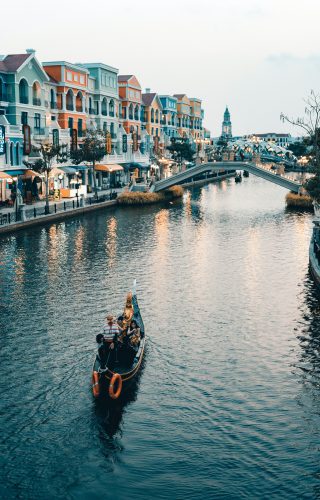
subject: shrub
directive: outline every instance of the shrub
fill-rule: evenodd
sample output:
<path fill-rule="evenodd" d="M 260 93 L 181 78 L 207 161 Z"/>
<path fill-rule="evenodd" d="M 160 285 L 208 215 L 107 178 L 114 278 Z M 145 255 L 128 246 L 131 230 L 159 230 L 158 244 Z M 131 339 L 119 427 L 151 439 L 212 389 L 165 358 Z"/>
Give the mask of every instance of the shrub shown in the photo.
<path fill-rule="evenodd" d="M 177 198 L 182 197 L 184 191 L 181 186 L 174 186 L 166 190 L 158 193 L 148 192 L 140 192 L 136 191 L 132 192 L 127 191 L 120 194 L 117 199 L 117 202 L 122 205 L 138 205 L 151 204 L 165 201 L 169 201 Z"/>
<path fill-rule="evenodd" d="M 287 207 L 308 210 L 313 210 L 312 197 L 307 195 L 302 195 L 290 192 L 286 196 L 286 203 Z"/>

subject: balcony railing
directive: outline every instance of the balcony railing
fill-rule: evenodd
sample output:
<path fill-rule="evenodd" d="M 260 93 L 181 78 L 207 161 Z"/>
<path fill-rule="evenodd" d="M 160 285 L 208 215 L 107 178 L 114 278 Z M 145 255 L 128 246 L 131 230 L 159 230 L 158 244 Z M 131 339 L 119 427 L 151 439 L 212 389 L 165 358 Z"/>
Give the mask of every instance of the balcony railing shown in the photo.
<path fill-rule="evenodd" d="M 40 128 L 36 127 L 38 128 L 35 127 L 33 132 L 35 136 L 36 135 L 39 136 L 45 135 L 45 128 Z"/>
<path fill-rule="evenodd" d="M 74 108 L 72 104 L 67 104 L 66 107 L 67 110 L 70 111 L 74 111 Z"/>
<path fill-rule="evenodd" d="M 20 99 L 19 100 L 21 104 L 27 104 L 29 103 L 29 99 L 28 96 L 20 96 Z"/>
<path fill-rule="evenodd" d="M 37 106 L 41 106 L 41 99 L 37 97 L 33 97 L 33 105 Z"/>

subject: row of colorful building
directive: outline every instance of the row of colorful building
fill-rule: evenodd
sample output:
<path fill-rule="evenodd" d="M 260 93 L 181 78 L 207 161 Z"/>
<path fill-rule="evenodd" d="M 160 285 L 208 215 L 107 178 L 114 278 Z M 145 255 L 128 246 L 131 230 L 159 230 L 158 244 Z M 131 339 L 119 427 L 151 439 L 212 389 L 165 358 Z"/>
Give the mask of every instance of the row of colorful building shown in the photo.
<path fill-rule="evenodd" d="M 199 98 L 190 98 L 184 94 L 162 95 L 147 89 L 143 92 L 138 79 L 133 75 L 118 75 L 118 69 L 102 63 L 69 63 L 64 61 L 38 62 L 35 51 L 30 49 L 26 53 L 0 56 L 0 171 L 11 173 L 23 167 L 23 161 L 32 158 L 33 150 L 32 146 L 47 140 L 64 145 L 68 148 L 78 147 L 87 129 L 98 129 L 110 133 L 110 147 L 102 163 L 106 165 L 135 166 L 148 169 L 154 153 L 166 152 L 166 147 L 173 137 L 184 137 L 197 144 L 200 152 L 202 141 L 211 134 L 203 127 L 204 112 Z"/>

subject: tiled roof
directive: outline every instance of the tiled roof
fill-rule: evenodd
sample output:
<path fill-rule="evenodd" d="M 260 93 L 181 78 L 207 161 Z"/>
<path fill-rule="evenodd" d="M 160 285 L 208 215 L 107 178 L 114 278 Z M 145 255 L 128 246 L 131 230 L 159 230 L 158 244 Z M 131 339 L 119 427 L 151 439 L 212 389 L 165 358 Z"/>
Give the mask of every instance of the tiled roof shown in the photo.
<path fill-rule="evenodd" d="M 144 105 L 149 106 L 151 105 L 156 95 L 156 93 L 146 93 L 142 94 L 142 101 Z"/>
<path fill-rule="evenodd" d="M 24 62 L 29 58 L 31 54 L 27 53 L 23 54 L 17 54 L 7 55 L 4 60 L 0 61 L 0 71 L 9 72 L 13 72 L 17 71 Z"/>
<path fill-rule="evenodd" d="M 185 95 L 186 94 L 174 94 L 174 98 L 175 97 L 179 99 L 183 98 Z"/>
<path fill-rule="evenodd" d="M 118 81 L 123 82 L 127 81 L 134 75 L 118 75 Z"/>

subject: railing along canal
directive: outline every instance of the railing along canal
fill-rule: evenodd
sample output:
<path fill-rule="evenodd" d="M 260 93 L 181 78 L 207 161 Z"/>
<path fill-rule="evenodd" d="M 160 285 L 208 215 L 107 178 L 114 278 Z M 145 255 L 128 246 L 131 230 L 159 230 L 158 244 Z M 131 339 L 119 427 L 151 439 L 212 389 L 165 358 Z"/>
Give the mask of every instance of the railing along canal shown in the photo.
<path fill-rule="evenodd" d="M 101 195 L 97 198 L 91 197 L 74 199 L 50 204 L 49 213 L 46 213 L 46 209 L 45 205 L 39 206 L 35 206 L 28 208 L 24 208 L 23 214 L 21 210 L 13 210 L 6 212 L 0 213 L 0 227 L 17 223 L 30 221 L 30 220 L 46 216 L 54 215 L 58 213 L 66 212 L 70 212 L 82 207 L 94 205 L 108 201 L 117 199 L 117 192 L 109 192 L 111 193 Z"/>

